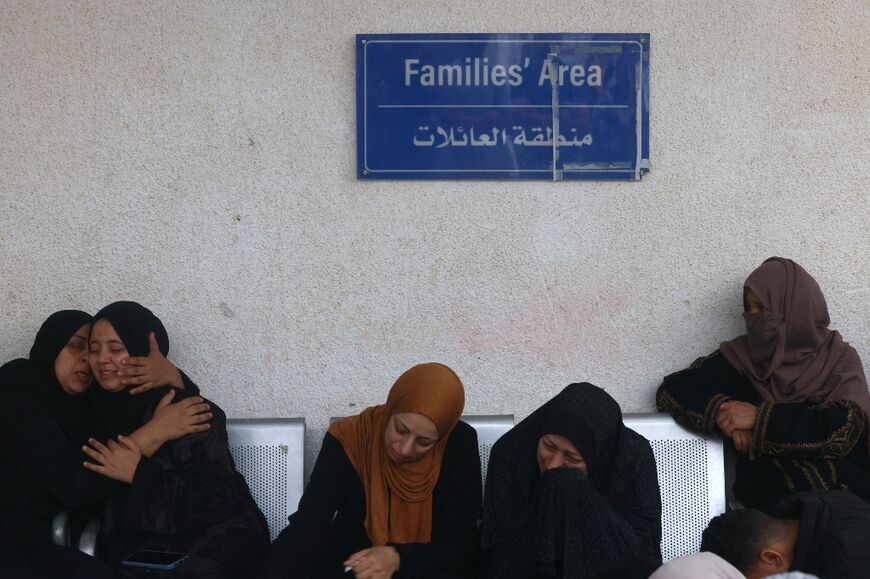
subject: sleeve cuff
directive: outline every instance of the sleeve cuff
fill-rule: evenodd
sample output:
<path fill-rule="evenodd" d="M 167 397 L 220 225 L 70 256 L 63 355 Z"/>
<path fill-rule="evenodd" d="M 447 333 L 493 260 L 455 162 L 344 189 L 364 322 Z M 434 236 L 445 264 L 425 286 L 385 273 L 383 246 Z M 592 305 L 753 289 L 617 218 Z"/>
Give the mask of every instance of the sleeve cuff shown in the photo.
<path fill-rule="evenodd" d="M 399 579 L 408 576 L 402 572 L 406 571 L 408 566 L 406 564 L 407 554 L 408 552 L 407 545 L 388 542 L 385 546 L 391 546 L 396 549 L 400 560 L 399 567 L 392 577 L 395 579 Z"/>
<path fill-rule="evenodd" d="M 713 434 L 718 432 L 718 428 L 716 424 L 716 417 L 721 404 L 732 399 L 728 396 L 723 394 L 718 394 L 709 401 L 705 410 L 702 428 L 702 432 L 705 434 Z"/>
<path fill-rule="evenodd" d="M 767 437 L 768 426 L 772 412 L 774 408 L 774 403 L 770 402 L 762 402 L 758 408 L 758 413 L 755 424 L 753 428 L 750 450 L 750 456 L 758 456 L 762 454 L 764 449 L 764 444 Z"/>

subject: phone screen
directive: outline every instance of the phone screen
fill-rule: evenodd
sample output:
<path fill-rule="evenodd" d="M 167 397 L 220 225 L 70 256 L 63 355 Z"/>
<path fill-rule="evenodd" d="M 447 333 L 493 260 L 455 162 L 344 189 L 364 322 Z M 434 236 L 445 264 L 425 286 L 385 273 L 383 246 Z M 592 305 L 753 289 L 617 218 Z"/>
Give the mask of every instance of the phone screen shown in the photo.
<path fill-rule="evenodd" d="M 122 562 L 123 565 L 162 568 L 174 568 L 184 560 L 188 555 L 181 553 L 146 550 L 140 550 L 125 558 Z"/>

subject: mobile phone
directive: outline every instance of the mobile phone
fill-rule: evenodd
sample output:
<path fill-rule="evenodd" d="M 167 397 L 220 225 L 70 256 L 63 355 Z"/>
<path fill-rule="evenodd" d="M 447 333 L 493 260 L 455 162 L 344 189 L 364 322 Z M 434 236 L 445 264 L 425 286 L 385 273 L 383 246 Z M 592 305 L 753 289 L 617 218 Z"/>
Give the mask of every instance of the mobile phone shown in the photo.
<path fill-rule="evenodd" d="M 168 570 L 175 569 L 187 558 L 187 554 L 182 553 L 148 550 L 138 550 L 121 561 L 123 566 L 146 568 L 160 570 Z"/>

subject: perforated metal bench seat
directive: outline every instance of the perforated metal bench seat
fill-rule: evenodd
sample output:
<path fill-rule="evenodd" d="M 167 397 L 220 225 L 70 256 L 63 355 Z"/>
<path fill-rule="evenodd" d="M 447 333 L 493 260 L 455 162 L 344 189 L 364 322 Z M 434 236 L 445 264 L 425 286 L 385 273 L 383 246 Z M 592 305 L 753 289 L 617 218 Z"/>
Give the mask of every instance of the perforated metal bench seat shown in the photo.
<path fill-rule="evenodd" d="M 489 459 L 492 448 L 497 440 L 514 426 L 514 415 L 465 415 L 461 419 L 476 430 L 478 439 L 478 447 L 481 464 L 481 470 L 482 482 L 485 487 L 486 477 Z"/>
<path fill-rule="evenodd" d="M 296 510 L 303 491 L 304 479 L 304 445 L 305 423 L 303 418 L 283 419 L 234 419 L 226 421 L 230 450 L 238 471 L 244 476 L 255 500 L 265 516 L 268 523 L 272 540 L 286 527 L 288 518 Z"/>
<path fill-rule="evenodd" d="M 655 456 L 663 507 L 662 520 L 662 555 L 665 560 L 696 552 L 700 546 L 701 534 L 711 518 L 725 511 L 726 504 L 723 447 L 721 440 L 692 432 L 675 423 L 668 414 L 624 414 L 625 424 L 649 440 Z M 285 419 L 236 419 L 228 421 L 229 446 L 238 470 L 246 479 L 254 498 L 266 517 L 273 540 L 286 525 L 288 517 L 296 510 L 304 488 L 304 447 L 305 421 L 301 418 Z M 477 430 L 484 483 L 491 449 L 494 443 L 514 425 L 513 415 L 467 415 L 462 419 Z M 64 520 L 59 516 L 54 541 L 59 544 L 69 544 L 68 532 L 63 534 Z"/>
<path fill-rule="evenodd" d="M 662 557 L 666 560 L 697 552 L 700 546 L 702 532 L 711 518 L 724 512 L 726 507 L 723 445 L 720 439 L 701 435 L 684 428 L 676 423 L 670 415 L 655 413 L 624 414 L 624 421 L 627 426 L 649 440 L 655 456 L 663 508 L 662 517 Z"/>
<path fill-rule="evenodd" d="M 702 436 L 677 425 L 668 414 L 624 414 L 625 424 L 649 440 L 655 456 L 663 505 L 662 524 L 663 528 L 662 555 L 667 560 L 698 551 L 701 534 L 711 518 L 725 511 L 725 489 L 723 449 L 721 440 Z M 245 477 L 258 504 L 266 516 L 273 540 L 286 525 L 287 517 L 295 511 L 304 487 L 304 418 L 290 419 L 228 420 L 230 448 L 238 469 Z M 514 425 L 513 415 L 469 415 L 462 418 L 477 430 L 484 483 L 492 445 Z"/>

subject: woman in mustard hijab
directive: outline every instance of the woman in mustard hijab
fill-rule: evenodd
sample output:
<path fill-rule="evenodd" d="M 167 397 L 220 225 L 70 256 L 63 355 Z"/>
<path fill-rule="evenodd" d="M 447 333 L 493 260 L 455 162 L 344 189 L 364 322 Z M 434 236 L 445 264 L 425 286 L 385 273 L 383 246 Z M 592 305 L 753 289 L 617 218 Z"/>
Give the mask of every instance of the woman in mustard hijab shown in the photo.
<path fill-rule="evenodd" d="M 276 540 L 263 576 L 269 579 L 307 577 L 352 577 L 363 579 L 473 576 L 477 547 L 477 526 L 481 505 L 481 475 L 475 429 L 459 420 L 464 406 L 464 390 L 460 379 L 449 367 L 435 363 L 417 364 L 400 376 L 391 389 L 385 404 L 368 408 L 359 415 L 336 422 L 329 429 L 297 512 L 290 517 L 289 524 Z"/>

